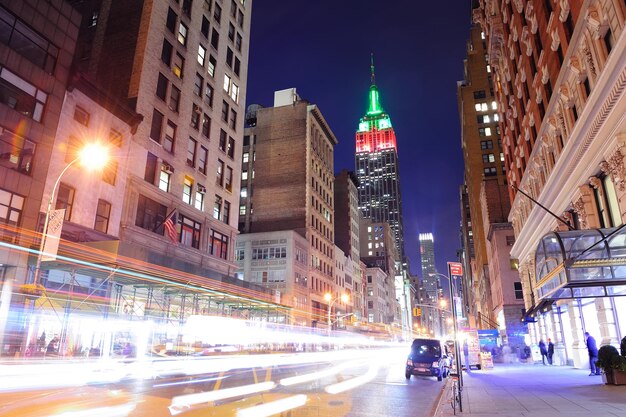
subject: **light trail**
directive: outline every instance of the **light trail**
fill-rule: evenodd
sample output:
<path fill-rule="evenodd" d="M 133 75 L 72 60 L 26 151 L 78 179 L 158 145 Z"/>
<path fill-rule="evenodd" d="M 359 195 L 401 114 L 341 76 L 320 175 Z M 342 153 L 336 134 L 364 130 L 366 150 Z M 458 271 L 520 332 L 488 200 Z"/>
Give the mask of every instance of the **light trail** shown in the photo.
<path fill-rule="evenodd" d="M 135 409 L 136 405 L 134 404 L 123 404 L 125 405 L 116 406 L 93 408 L 85 410 L 64 412 L 57 414 L 53 414 L 45 417 L 126 417 Z"/>
<path fill-rule="evenodd" d="M 197 393 L 173 397 L 171 405 L 168 407 L 172 415 L 176 415 L 188 410 L 193 406 L 201 404 L 253 394 L 271 390 L 277 385 L 271 381 L 261 383 L 241 386 L 232 388 L 222 389 L 215 391 Z"/>
<path fill-rule="evenodd" d="M 280 380 L 280 385 L 286 386 L 290 386 L 313 381 L 326 377 L 334 375 L 348 368 L 353 368 L 360 363 L 356 361 L 352 361 L 331 368 L 326 370 L 316 372 L 298 376 L 285 378 Z"/>
<path fill-rule="evenodd" d="M 378 372 L 379 366 L 377 365 L 371 365 L 367 372 L 362 375 L 336 384 L 330 385 L 325 388 L 325 391 L 331 394 L 336 394 L 350 390 L 371 382 L 376 376 Z"/>
<path fill-rule="evenodd" d="M 237 411 L 237 417 L 266 417 L 281 413 L 305 405 L 308 399 L 307 395 L 301 394 L 252 407 Z"/>

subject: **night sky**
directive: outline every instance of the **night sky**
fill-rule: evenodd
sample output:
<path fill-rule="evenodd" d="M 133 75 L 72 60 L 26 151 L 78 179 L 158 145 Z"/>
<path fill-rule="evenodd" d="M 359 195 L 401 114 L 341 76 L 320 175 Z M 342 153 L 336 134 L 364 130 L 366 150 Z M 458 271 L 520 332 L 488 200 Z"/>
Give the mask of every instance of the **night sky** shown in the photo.
<path fill-rule="evenodd" d="M 287 0 L 255 0 L 253 4 L 247 104 L 272 105 L 274 90 L 296 87 L 301 97 L 318 106 L 339 141 L 335 151 L 335 173 L 345 168 L 354 170 L 355 135 L 359 120 L 366 112 L 368 89 L 370 85 L 370 52 L 375 54 L 376 78 L 383 107 L 390 116 L 398 140 L 405 246 L 405 250 L 411 261 L 411 272 L 419 273 L 418 233 L 434 233 L 437 268 L 439 272 L 446 274 L 446 262 L 455 260 L 459 242 L 460 209 L 459 187 L 463 179 L 463 164 L 460 143 L 460 126 L 456 97 L 456 81 L 463 79 L 463 60 L 471 21 L 469 1 L 455 0 L 426 1 L 320 0 L 313 1 Z"/>

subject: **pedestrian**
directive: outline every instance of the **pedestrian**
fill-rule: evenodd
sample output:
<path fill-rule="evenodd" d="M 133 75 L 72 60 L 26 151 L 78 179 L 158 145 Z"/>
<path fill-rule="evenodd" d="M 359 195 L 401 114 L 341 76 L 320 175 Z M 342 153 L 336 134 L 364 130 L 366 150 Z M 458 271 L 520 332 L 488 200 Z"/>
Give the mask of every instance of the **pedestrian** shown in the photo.
<path fill-rule="evenodd" d="M 548 338 L 547 356 L 548 362 L 550 365 L 554 365 L 553 364 L 554 344 L 552 342 L 550 338 Z"/>
<path fill-rule="evenodd" d="M 530 346 L 526 345 L 525 346 L 523 350 L 523 355 L 524 359 L 528 362 L 532 362 L 532 357 L 531 350 Z"/>
<path fill-rule="evenodd" d="M 547 355 L 548 354 L 546 346 L 543 340 L 540 340 L 539 345 L 540 352 L 542 357 L 542 361 L 543 365 L 546 365 L 546 361 Z"/>
<path fill-rule="evenodd" d="M 469 348 L 467 340 L 468 339 L 464 340 L 463 349 L 464 360 L 465 364 L 466 372 L 470 372 L 469 352 Z"/>
<path fill-rule="evenodd" d="M 590 372 L 589 376 L 596 375 L 600 375 L 600 370 L 596 366 L 596 362 L 598 358 L 598 350 L 595 338 L 588 333 L 590 332 L 585 332 L 585 343 L 588 350 L 589 359 L 590 365 Z"/>
<path fill-rule="evenodd" d="M 46 354 L 57 354 L 58 352 L 58 348 L 59 340 L 58 336 L 54 336 L 47 346 L 46 350 Z"/>

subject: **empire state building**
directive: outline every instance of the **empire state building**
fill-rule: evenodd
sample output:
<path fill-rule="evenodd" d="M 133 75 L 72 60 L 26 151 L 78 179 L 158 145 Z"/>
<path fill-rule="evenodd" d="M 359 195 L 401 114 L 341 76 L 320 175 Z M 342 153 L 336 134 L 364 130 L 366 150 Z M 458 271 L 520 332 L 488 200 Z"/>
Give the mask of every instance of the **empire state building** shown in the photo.
<path fill-rule="evenodd" d="M 375 82 L 375 72 L 372 58 L 371 71 L 371 85 L 369 89 L 369 105 L 368 110 L 364 117 L 360 119 L 359 127 L 356 133 L 356 152 L 355 157 L 356 175 L 359 181 L 358 191 L 359 197 L 359 207 L 364 217 L 376 222 L 386 222 L 390 225 L 393 235 L 397 252 L 401 261 L 404 255 L 403 233 L 397 145 L 395 133 L 389 116 L 383 109 L 380 103 L 379 92 Z"/>

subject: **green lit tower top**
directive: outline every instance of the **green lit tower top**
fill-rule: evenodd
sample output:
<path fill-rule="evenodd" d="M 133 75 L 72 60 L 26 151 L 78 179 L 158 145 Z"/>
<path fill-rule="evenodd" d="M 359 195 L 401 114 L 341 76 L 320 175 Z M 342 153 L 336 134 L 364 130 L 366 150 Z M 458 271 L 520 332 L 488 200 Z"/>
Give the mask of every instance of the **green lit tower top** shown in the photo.
<path fill-rule="evenodd" d="M 371 82 L 368 99 L 369 103 L 367 113 L 360 120 L 358 129 L 356 133 L 356 152 L 355 156 L 356 174 L 359 181 L 359 208 L 365 218 L 369 218 L 376 222 L 388 222 L 393 232 L 398 256 L 402 260 L 404 253 L 398 161 L 396 138 L 389 116 L 384 110 L 381 104 L 378 88 L 376 84 L 373 57 L 372 53 L 371 64 Z M 375 256 L 375 248 L 371 254 L 362 254 L 366 256 Z"/>

